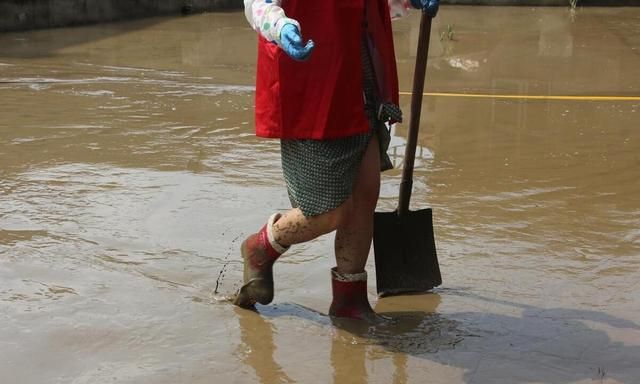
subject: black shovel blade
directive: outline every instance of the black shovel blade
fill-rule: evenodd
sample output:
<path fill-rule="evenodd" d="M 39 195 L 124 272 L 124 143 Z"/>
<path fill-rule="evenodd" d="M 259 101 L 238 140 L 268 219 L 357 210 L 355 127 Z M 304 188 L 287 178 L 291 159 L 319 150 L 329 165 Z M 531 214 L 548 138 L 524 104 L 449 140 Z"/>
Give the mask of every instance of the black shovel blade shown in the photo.
<path fill-rule="evenodd" d="M 427 292 L 442 283 L 436 251 L 433 229 L 431 208 L 415 211 L 409 211 L 400 218 L 396 212 L 376 212 L 374 218 L 374 244 L 377 290 L 380 297 L 413 292 Z"/>

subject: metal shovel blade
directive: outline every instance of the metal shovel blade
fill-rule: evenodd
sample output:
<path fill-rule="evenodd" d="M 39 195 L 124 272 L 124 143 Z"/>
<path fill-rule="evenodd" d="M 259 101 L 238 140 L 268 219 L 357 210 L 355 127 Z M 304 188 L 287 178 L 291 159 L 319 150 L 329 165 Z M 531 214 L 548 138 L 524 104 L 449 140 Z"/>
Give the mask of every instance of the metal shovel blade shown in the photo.
<path fill-rule="evenodd" d="M 433 231 L 432 210 L 429 208 L 416 211 L 408 211 L 400 217 L 397 212 L 376 212 L 374 218 L 374 244 L 377 290 L 380 297 L 413 292 L 424 292 L 439 286 L 442 282 L 437 256 Z"/>

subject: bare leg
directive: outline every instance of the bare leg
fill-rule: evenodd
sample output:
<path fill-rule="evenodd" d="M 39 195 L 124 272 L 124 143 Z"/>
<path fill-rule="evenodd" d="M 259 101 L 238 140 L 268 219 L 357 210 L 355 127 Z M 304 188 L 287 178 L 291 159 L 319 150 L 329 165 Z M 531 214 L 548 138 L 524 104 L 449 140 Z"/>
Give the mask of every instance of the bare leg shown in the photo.
<path fill-rule="evenodd" d="M 275 239 L 278 243 L 286 247 L 290 245 L 306 242 L 325 234 L 334 231 L 351 210 L 352 202 L 350 198 L 341 205 L 333 210 L 317 216 L 305 217 L 299 208 L 292 209 L 283 214 L 274 224 L 273 230 Z"/>
<path fill-rule="evenodd" d="M 352 205 L 350 212 L 339 224 L 336 234 L 335 243 L 335 250 L 338 273 L 345 274 L 363 273 L 368 256 L 373 235 L 373 217 L 379 195 L 380 185 L 380 171 L 379 148 L 376 137 L 374 136 L 365 152 L 350 200 Z"/>

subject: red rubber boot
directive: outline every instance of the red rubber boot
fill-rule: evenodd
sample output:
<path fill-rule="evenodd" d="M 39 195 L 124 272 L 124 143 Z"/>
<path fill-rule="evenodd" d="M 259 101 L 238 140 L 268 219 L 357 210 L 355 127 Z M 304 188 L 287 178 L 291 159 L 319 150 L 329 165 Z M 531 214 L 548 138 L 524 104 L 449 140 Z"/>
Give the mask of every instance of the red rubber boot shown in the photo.
<path fill-rule="evenodd" d="M 281 214 L 273 214 L 259 232 L 251 235 L 243 241 L 241 248 L 241 252 L 244 262 L 244 284 L 237 293 L 233 304 L 246 308 L 252 308 L 256 302 L 264 305 L 269 303 L 273 300 L 274 292 L 273 270 L 272 269 L 274 263 L 289 247 L 283 247 L 276 242 L 272 232 L 273 224 L 280 218 Z"/>
<path fill-rule="evenodd" d="M 341 274 L 337 272 L 337 267 L 332 268 L 332 282 L 333 300 L 329 310 L 330 316 L 370 321 L 375 321 L 380 319 L 375 313 L 369 303 L 367 295 L 367 275 L 366 271 L 356 274 Z"/>

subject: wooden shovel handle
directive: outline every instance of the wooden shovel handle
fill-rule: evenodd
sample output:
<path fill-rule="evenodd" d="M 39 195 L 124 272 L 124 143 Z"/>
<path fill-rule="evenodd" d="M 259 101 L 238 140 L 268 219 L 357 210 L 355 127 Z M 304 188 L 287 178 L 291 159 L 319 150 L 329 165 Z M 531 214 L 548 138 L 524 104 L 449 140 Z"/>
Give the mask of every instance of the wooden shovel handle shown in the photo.
<path fill-rule="evenodd" d="M 428 16 L 425 12 L 422 12 L 420 26 L 414 77 L 411 104 L 409 130 L 405 154 L 405 158 L 401 183 L 400 187 L 398 209 L 398 215 L 402 216 L 408 212 L 411 198 L 413 180 L 412 179 L 420 120 L 425 77 L 429 45 L 432 18 Z"/>

